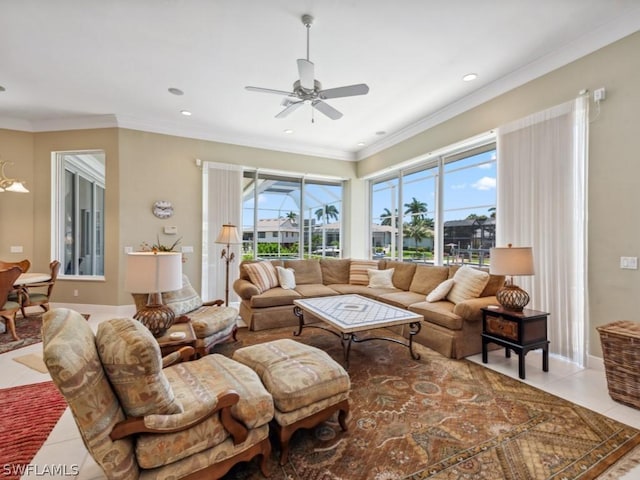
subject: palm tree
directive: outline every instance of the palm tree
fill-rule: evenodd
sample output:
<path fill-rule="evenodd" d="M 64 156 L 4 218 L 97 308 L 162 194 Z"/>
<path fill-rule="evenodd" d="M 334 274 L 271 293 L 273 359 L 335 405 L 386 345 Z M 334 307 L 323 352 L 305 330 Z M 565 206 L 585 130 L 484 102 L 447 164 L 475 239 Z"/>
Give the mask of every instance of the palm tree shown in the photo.
<path fill-rule="evenodd" d="M 323 223 L 328 223 L 328 220 L 335 219 L 333 220 L 338 220 L 339 216 L 339 212 L 335 206 L 336 205 L 325 205 L 321 208 L 317 209 L 314 213 L 318 221 L 323 221 Z"/>
<path fill-rule="evenodd" d="M 411 214 L 411 223 L 413 224 L 421 220 L 425 220 L 424 213 L 428 211 L 427 204 L 424 202 L 420 201 L 414 197 L 412 197 L 412 201 L 404 204 L 405 210 L 404 215 Z"/>
<path fill-rule="evenodd" d="M 496 207 L 492 207 L 488 209 L 488 212 L 490 212 L 490 218 L 496 218 Z"/>
<path fill-rule="evenodd" d="M 339 217 L 339 213 L 335 205 L 325 205 L 321 208 L 317 209 L 314 213 L 318 221 L 322 221 L 322 256 L 325 257 L 326 237 L 326 232 L 325 227 L 330 219 L 338 220 Z"/>
<path fill-rule="evenodd" d="M 416 251 L 419 243 L 422 239 L 432 237 L 433 233 L 428 224 L 428 219 L 412 219 L 412 222 L 404 224 L 403 234 L 406 237 L 414 239 Z"/>
<path fill-rule="evenodd" d="M 291 211 L 286 214 L 286 218 L 292 221 L 290 222 L 295 225 L 297 217 L 298 216 L 297 213 Z"/>
<path fill-rule="evenodd" d="M 398 221 L 397 210 L 396 208 L 395 213 L 392 213 L 388 208 L 384 208 L 384 212 L 380 215 L 381 221 L 381 225 L 386 226 L 391 226 L 392 224 L 392 218 L 395 217 L 395 223 L 397 228 Z"/>

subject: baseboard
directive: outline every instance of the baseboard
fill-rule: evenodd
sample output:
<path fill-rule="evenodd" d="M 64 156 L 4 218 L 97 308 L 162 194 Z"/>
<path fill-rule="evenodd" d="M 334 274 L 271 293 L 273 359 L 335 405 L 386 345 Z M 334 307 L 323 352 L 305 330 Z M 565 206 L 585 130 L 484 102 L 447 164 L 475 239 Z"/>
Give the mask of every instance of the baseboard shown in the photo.
<path fill-rule="evenodd" d="M 116 316 L 132 316 L 135 312 L 135 305 L 119 305 L 121 306 L 109 305 L 83 304 L 65 303 L 56 303 L 55 302 L 51 303 L 51 308 L 67 308 L 72 309 L 81 313 L 88 313 L 90 314 L 100 312 L 98 313 L 108 314 Z"/>
<path fill-rule="evenodd" d="M 603 358 L 598 357 L 593 355 L 588 355 L 587 358 L 587 367 L 594 370 L 603 371 L 605 370 Z"/>

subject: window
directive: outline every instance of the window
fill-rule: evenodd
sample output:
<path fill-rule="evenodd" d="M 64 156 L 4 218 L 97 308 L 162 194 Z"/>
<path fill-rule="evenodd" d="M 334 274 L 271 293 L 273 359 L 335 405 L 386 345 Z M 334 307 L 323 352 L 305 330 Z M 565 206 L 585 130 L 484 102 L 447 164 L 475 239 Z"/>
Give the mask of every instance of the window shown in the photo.
<path fill-rule="evenodd" d="M 60 259 L 62 266 L 60 276 L 99 277 L 104 278 L 105 174 L 105 154 L 101 151 L 55 152 L 52 157 L 55 199 L 52 203 L 53 234 L 52 243 L 52 257 Z"/>
<path fill-rule="evenodd" d="M 340 256 L 342 227 L 341 218 L 343 187 L 342 181 L 328 181 L 280 175 L 247 170 L 244 174 L 243 191 L 243 253 L 245 258 L 295 258 L 319 256 Z"/>
<path fill-rule="evenodd" d="M 431 264 L 462 263 L 486 264 L 490 247 L 495 245 L 496 165 L 495 143 L 491 143 L 461 151 L 446 153 L 413 167 L 398 171 L 370 182 L 372 216 L 370 226 L 372 258 L 384 257 Z"/>

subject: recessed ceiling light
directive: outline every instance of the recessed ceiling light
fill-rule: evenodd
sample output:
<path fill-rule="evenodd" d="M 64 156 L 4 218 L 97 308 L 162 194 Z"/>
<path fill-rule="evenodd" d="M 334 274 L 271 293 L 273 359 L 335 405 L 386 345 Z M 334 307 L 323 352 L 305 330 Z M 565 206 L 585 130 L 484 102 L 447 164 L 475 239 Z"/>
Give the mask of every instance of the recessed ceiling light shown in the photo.
<path fill-rule="evenodd" d="M 358 141 L 357 146 L 364 146 L 367 144 L 364 142 L 359 142 Z"/>
<path fill-rule="evenodd" d="M 286 134 L 292 134 L 294 131 L 291 129 L 285 129 L 283 132 Z"/>
<path fill-rule="evenodd" d="M 472 81 L 478 78 L 478 74 L 474 73 L 471 73 L 464 75 L 462 79 L 466 82 Z"/>
<path fill-rule="evenodd" d="M 375 135 L 379 136 L 386 135 L 387 132 L 385 131 L 378 131 L 374 133 L 376 134 Z"/>
<path fill-rule="evenodd" d="M 168 88 L 168 90 L 171 94 L 180 96 L 185 94 L 184 93 L 182 90 L 181 90 L 177 88 L 171 87 L 172 88 Z"/>
<path fill-rule="evenodd" d="M 181 112 L 180 113 L 185 116 L 190 116 L 193 114 L 189 111 L 185 110 L 181 110 Z"/>
<path fill-rule="evenodd" d="M 0 92 L 2 92 L 6 91 L 5 87 L 4 87 L 0 85 Z"/>

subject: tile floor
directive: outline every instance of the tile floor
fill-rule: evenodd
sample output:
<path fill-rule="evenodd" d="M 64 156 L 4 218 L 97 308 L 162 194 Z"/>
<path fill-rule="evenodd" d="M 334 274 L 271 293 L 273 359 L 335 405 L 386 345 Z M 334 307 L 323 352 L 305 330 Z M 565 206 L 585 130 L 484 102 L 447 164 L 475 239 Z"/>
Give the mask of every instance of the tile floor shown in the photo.
<path fill-rule="evenodd" d="M 615 402 L 609 396 L 604 371 L 591 368 L 585 369 L 557 358 L 550 357 L 550 372 L 543 372 L 541 366 L 541 352 L 529 352 L 526 358 L 526 383 L 586 407 L 622 422 L 640 429 L 640 411 Z M 40 467 L 47 465 L 67 465 L 67 470 L 78 469 L 77 480 L 105 479 L 103 473 L 87 453 L 70 413 L 67 409 L 46 441 L 31 463 Z M 0 388 L 4 388 L 50 380 L 48 374 L 39 373 L 12 360 L 13 357 L 41 351 L 41 343 L 0 355 Z M 86 305 L 55 305 L 73 308 L 82 313 L 88 313 L 92 316 L 89 321 L 94 330 L 100 321 L 119 315 L 133 315 L 133 307 L 110 307 Z M 517 356 L 513 354 L 510 359 L 504 358 L 504 350 L 490 351 L 488 367 L 517 379 Z M 628 480 L 640 478 L 640 466 L 621 478 Z M 476 355 L 468 358 L 473 361 L 481 364 L 481 355 Z M 68 480 L 69 476 L 59 477 Z"/>

